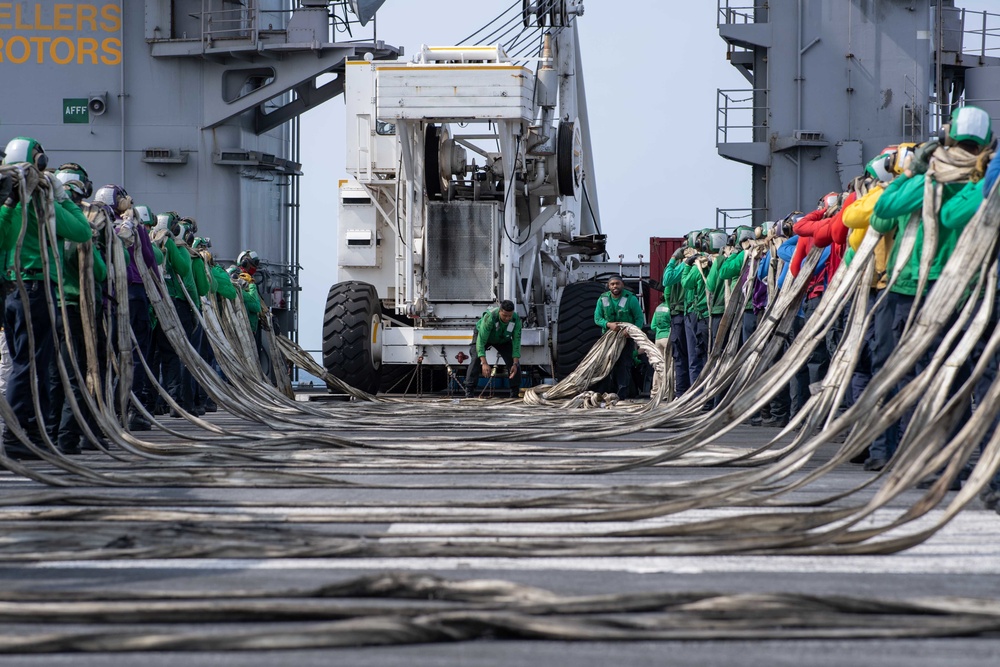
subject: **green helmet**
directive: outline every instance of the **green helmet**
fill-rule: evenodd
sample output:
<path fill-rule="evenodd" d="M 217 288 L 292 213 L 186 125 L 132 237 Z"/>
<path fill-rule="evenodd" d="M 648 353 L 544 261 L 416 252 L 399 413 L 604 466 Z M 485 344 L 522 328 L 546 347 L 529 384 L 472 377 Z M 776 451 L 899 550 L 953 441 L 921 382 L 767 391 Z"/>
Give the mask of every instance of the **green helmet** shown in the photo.
<path fill-rule="evenodd" d="M 713 230 L 709 228 L 704 228 L 698 232 L 696 239 L 696 249 L 702 252 L 709 252 L 710 248 L 709 235 Z"/>
<path fill-rule="evenodd" d="M 701 232 L 699 231 L 691 231 L 686 236 L 686 247 L 693 249 L 696 249 L 697 247 L 698 238 Z"/>
<path fill-rule="evenodd" d="M 176 226 L 174 233 L 174 237 L 189 245 L 193 243 L 195 237 L 195 233 L 190 223 L 186 222 L 182 222 Z"/>
<path fill-rule="evenodd" d="M 897 146 L 892 146 L 885 149 L 877 156 L 870 161 L 866 166 L 866 173 L 874 179 L 881 182 L 886 183 L 892 181 L 895 176 L 891 167 L 892 163 L 896 156 Z"/>
<path fill-rule="evenodd" d="M 44 170 L 48 164 L 48 157 L 40 143 L 33 138 L 21 136 L 13 139 L 8 142 L 4 150 L 5 155 L 3 161 L 3 165 L 12 165 L 22 163 L 30 163 L 40 170 Z"/>
<path fill-rule="evenodd" d="M 980 146 L 985 146 L 991 142 L 993 137 L 992 133 L 990 116 L 986 111 L 980 108 L 971 106 L 966 106 L 955 110 L 948 125 L 948 139 L 955 143 L 970 141 Z"/>
<path fill-rule="evenodd" d="M 198 236 L 200 237 L 195 237 L 192 243 L 192 248 L 196 249 L 207 248 L 211 248 L 211 239 L 208 237 L 202 237 Z"/>
<path fill-rule="evenodd" d="M 65 163 L 58 168 L 55 174 L 56 178 L 63 184 L 66 189 L 74 194 L 81 200 L 88 198 L 93 194 L 93 185 L 85 169 L 77 163 Z"/>
<path fill-rule="evenodd" d="M 176 229 L 179 218 L 179 214 L 170 210 L 169 212 L 161 213 L 156 216 L 157 221 L 154 230 L 165 230 L 173 233 Z"/>
<path fill-rule="evenodd" d="M 149 207 L 145 205 L 135 205 L 133 208 L 139 221 L 144 225 L 148 227 L 152 226 L 157 223 L 157 219 L 154 215 Z"/>
<path fill-rule="evenodd" d="M 725 231 L 716 229 L 707 231 L 703 235 L 705 252 L 719 253 L 726 245 L 728 240 L 728 236 Z"/>
<path fill-rule="evenodd" d="M 743 241 L 755 239 L 755 233 L 752 227 L 744 225 L 740 225 L 735 228 L 730 236 L 730 245 L 734 246 L 739 246 Z"/>

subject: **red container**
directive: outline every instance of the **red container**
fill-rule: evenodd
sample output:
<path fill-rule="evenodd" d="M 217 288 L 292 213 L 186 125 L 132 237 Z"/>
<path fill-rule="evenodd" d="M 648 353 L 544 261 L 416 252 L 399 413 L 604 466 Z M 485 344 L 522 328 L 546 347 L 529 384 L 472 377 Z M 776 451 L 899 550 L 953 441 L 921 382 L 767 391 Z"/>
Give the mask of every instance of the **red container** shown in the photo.
<path fill-rule="evenodd" d="M 663 272 L 673 253 L 680 247 L 684 246 L 686 239 L 682 237 L 650 237 L 650 254 L 649 277 L 656 282 L 660 282 Z M 646 312 L 651 315 L 653 311 L 662 302 L 662 291 L 651 291 L 645 295 L 647 299 Z"/>

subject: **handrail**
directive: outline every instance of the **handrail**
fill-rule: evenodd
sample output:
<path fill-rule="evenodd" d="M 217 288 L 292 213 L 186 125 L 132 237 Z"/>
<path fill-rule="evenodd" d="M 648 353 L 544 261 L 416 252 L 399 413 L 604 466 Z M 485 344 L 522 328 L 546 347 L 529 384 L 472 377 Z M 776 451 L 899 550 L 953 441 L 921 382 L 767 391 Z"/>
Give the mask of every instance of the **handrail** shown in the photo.
<path fill-rule="evenodd" d="M 767 97 L 768 89 L 717 89 L 717 126 L 716 145 L 734 142 L 752 142 L 761 140 L 759 135 L 767 126 L 766 120 L 757 122 L 756 118 L 765 118 L 768 107 Z M 739 122 L 745 118 L 749 119 L 748 122 Z M 735 137 L 730 134 L 735 133 Z"/>
<path fill-rule="evenodd" d="M 717 0 L 717 26 L 737 24 L 749 24 L 755 22 L 755 13 L 757 9 L 763 9 L 768 7 L 767 2 L 748 2 L 748 0 Z"/>
<path fill-rule="evenodd" d="M 754 226 L 754 214 L 760 212 L 764 212 L 768 209 L 761 207 L 754 208 L 729 208 L 731 209 L 716 208 L 716 221 L 715 228 L 729 232 L 734 227 L 739 225 L 748 224 L 745 220 L 750 219 L 748 226 Z M 730 227 L 730 220 L 740 220 L 740 222 Z"/>
<path fill-rule="evenodd" d="M 214 41 L 221 39 L 244 39 L 255 45 L 258 41 L 259 21 L 259 10 L 257 6 L 257 0 L 245 0 L 239 7 L 230 9 L 212 9 L 212 0 L 202 0 L 202 10 L 200 14 L 202 40 L 206 48 L 212 47 Z"/>
<path fill-rule="evenodd" d="M 944 15 L 957 14 L 961 28 L 962 38 L 961 53 L 965 56 L 973 56 L 983 59 L 987 57 L 1000 58 L 1000 13 L 983 10 L 970 10 L 954 7 L 945 7 Z"/>

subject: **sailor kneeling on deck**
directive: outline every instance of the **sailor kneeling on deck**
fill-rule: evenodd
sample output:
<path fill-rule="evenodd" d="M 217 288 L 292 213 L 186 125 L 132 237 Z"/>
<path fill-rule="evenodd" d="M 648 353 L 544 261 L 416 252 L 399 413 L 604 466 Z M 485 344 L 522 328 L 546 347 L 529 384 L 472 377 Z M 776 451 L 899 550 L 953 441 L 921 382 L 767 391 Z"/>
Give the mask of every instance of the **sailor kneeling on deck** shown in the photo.
<path fill-rule="evenodd" d="M 481 375 L 490 378 L 492 370 L 485 356 L 487 349 L 491 347 L 497 350 L 507 367 L 511 398 L 518 398 L 521 383 L 520 356 L 520 347 L 522 323 L 511 300 L 503 300 L 498 308 L 492 308 L 485 312 L 475 326 L 469 355 L 474 358 L 469 364 L 465 384 L 465 397 L 471 397 Z"/>

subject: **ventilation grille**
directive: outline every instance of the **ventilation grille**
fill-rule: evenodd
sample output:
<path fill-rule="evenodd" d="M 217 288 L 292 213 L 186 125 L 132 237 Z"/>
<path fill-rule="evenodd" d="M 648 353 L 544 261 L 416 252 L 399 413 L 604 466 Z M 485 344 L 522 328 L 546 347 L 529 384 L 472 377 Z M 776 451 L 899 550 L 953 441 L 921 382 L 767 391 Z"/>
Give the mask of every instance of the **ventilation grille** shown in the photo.
<path fill-rule="evenodd" d="M 428 281 L 428 299 L 433 302 L 457 302 L 490 303 L 496 300 L 496 290 L 498 266 L 497 233 L 498 202 L 493 202 L 428 203 L 427 232 L 426 236 L 427 254 L 425 259 Z"/>

